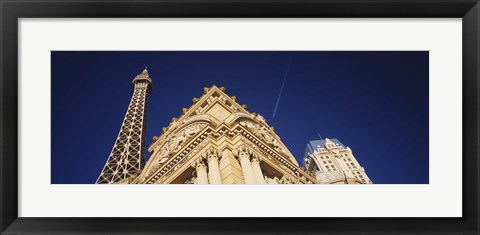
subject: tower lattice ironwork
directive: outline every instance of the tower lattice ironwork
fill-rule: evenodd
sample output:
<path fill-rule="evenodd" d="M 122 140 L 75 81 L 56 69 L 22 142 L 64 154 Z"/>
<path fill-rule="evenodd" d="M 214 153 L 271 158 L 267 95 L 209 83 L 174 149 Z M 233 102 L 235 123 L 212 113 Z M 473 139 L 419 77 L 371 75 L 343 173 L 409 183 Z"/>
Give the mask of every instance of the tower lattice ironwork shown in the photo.
<path fill-rule="evenodd" d="M 143 169 L 145 163 L 146 117 L 146 100 L 148 95 L 152 89 L 152 81 L 148 74 L 147 67 L 140 74 L 135 77 L 133 81 L 134 92 L 117 138 L 106 163 L 101 173 L 96 182 L 98 184 L 117 183 L 137 174 Z"/>

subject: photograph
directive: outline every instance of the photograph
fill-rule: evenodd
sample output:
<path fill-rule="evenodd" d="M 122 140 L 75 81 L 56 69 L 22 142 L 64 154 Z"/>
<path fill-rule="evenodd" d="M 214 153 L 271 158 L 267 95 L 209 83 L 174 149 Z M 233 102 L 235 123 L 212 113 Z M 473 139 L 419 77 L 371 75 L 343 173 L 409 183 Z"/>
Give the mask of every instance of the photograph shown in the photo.
<path fill-rule="evenodd" d="M 66 0 L 0 0 L 1 43 L 0 76 L 0 234 L 363 234 L 480 234 L 479 217 L 480 46 L 480 0 L 412 0 L 408 1 L 294 0 L 252 1 L 126 0 L 118 1 Z"/>
<path fill-rule="evenodd" d="M 429 51 L 52 51 L 51 57 L 51 184 L 344 184 L 429 184 Z"/>

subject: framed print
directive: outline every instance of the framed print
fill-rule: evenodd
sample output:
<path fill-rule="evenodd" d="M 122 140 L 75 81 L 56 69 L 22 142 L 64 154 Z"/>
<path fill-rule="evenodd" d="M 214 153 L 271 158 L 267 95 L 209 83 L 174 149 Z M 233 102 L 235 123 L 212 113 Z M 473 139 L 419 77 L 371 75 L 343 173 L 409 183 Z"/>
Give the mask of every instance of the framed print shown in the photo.
<path fill-rule="evenodd" d="M 300 2 L 288 1 L 247 2 L 187 1 L 2 1 L 1 118 L 1 234 L 44 233 L 254 233 L 281 233 L 348 234 L 375 233 L 396 234 L 449 233 L 478 234 L 478 227 L 478 46 L 479 6 L 477 1 L 310 1 Z"/>

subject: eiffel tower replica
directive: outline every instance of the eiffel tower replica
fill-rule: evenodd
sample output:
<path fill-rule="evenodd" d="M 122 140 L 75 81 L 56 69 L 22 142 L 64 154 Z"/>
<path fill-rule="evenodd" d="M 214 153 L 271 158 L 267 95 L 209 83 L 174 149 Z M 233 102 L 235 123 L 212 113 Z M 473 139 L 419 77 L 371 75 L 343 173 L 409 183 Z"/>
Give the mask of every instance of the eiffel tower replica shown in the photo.
<path fill-rule="evenodd" d="M 152 81 L 148 74 L 147 67 L 132 80 L 134 91 L 120 130 L 117 138 L 110 154 L 103 169 L 96 182 L 98 184 L 125 183 L 133 176 L 138 175 L 145 165 L 145 157 L 146 113 L 146 100 L 148 95 L 152 89 Z"/>

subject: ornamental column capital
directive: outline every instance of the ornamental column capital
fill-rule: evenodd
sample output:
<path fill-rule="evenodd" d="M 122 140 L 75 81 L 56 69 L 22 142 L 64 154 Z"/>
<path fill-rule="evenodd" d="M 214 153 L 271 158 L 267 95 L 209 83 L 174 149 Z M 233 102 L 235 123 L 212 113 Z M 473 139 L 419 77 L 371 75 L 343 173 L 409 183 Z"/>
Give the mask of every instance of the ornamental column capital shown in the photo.
<path fill-rule="evenodd" d="M 217 160 L 217 161 L 221 158 L 221 154 L 220 153 L 217 149 L 212 146 L 206 150 L 202 155 L 203 158 L 209 160 L 207 161 L 213 160 Z"/>
<path fill-rule="evenodd" d="M 202 159 L 198 159 L 192 163 L 191 166 L 196 169 L 198 169 L 196 170 L 202 169 L 206 170 L 206 166 Z"/>
<path fill-rule="evenodd" d="M 251 162 L 253 164 L 259 164 L 261 160 L 262 161 L 263 161 L 263 157 L 262 157 L 255 153 L 252 153 L 252 157 Z"/>
<path fill-rule="evenodd" d="M 250 157 L 252 153 L 252 151 L 245 145 L 241 145 L 233 151 L 234 155 L 239 159 L 246 185 L 247 184 L 257 184 L 257 181 L 255 175 L 253 171 L 251 162 L 250 161 Z"/>
<path fill-rule="evenodd" d="M 249 159 L 252 153 L 252 152 L 249 147 L 243 144 L 232 151 L 235 157 L 240 158 L 247 158 Z"/>

